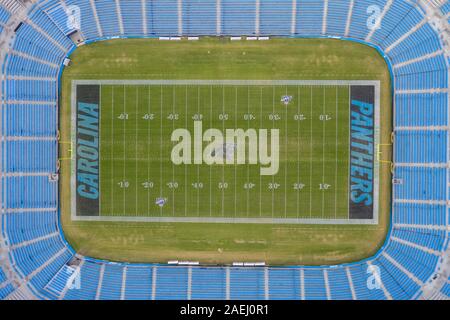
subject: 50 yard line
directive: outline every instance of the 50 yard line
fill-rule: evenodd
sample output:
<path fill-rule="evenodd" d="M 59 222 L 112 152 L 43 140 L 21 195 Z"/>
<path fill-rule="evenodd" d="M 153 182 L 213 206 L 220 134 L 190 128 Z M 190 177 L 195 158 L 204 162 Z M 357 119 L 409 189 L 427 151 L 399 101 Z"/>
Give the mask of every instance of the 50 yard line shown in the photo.
<path fill-rule="evenodd" d="M 172 188 L 172 215 L 175 216 L 175 190 L 176 189 Z M 176 101 L 175 86 L 173 86 L 172 108 L 172 113 L 175 114 L 175 105 Z M 175 181 L 175 168 L 173 162 L 172 163 L 172 181 Z M 175 129 L 175 125 L 173 120 L 172 123 L 172 133 Z"/>
<path fill-rule="evenodd" d="M 210 212 L 210 216 L 212 216 L 212 166 L 208 166 L 210 167 L 209 174 L 209 202 Z M 210 126 L 212 129 L 213 125 L 213 89 L 211 84 L 210 89 Z"/>
<path fill-rule="evenodd" d="M 285 192 L 284 196 L 285 214 L 285 218 L 287 218 L 287 193 L 288 189 L 287 182 L 287 174 L 288 166 L 287 157 L 285 160 Z M 288 123 L 288 109 L 286 105 L 285 110 L 285 153 L 287 156 L 288 144 L 288 129 L 287 131 Z M 286 97 L 288 94 L 288 88 L 286 85 Z"/>
<path fill-rule="evenodd" d="M 185 188 L 185 201 L 184 206 L 185 216 L 187 216 L 187 192 L 188 188 L 187 177 L 187 167 L 185 164 L 184 168 L 184 172 Z M 185 89 L 185 127 L 188 128 L 188 87 L 186 84 Z"/>

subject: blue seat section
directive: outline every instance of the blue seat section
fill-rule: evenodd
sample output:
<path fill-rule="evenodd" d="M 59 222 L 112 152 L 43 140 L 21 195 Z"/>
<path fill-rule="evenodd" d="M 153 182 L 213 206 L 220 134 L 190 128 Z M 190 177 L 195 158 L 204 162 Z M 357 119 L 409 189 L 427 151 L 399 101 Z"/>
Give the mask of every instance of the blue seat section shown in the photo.
<path fill-rule="evenodd" d="M 80 275 L 80 286 L 75 285 L 69 288 L 64 298 L 66 300 L 92 300 L 96 299 L 97 291 L 99 280 L 100 274 L 101 264 L 96 263 L 88 261 L 84 261 L 86 262 L 81 266 Z"/>
<path fill-rule="evenodd" d="M 419 90 L 439 88 L 446 88 L 448 81 L 448 74 L 447 70 L 436 70 L 432 71 L 423 71 L 420 73 L 416 73 L 398 74 L 395 80 L 396 90 Z"/>
<path fill-rule="evenodd" d="M 399 229 L 394 227 L 392 235 L 396 237 L 418 245 L 420 246 L 429 248 L 438 251 L 445 249 L 444 247 L 446 232 L 443 230 L 421 229 L 417 228 L 403 228 Z"/>
<path fill-rule="evenodd" d="M 428 279 L 434 272 L 438 258 L 438 257 L 432 254 L 410 246 L 406 245 L 400 243 L 392 240 L 386 250 L 386 253 L 394 259 L 407 270 L 411 273 L 421 281 L 425 283 Z"/>
<path fill-rule="evenodd" d="M 57 94 L 56 81 L 38 80 L 6 80 L 6 97 L 8 100 L 19 101 L 46 101 L 50 102 L 55 100 Z"/>
<path fill-rule="evenodd" d="M 395 126 L 446 126 L 448 119 L 448 113 L 447 109 L 448 93 L 424 93 L 422 94 L 397 94 L 395 97 L 395 106 L 396 110 L 395 115 Z"/>
<path fill-rule="evenodd" d="M 221 0 L 222 6 L 222 33 L 226 35 L 255 35 L 256 8 L 255 0 Z"/>
<path fill-rule="evenodd" d="M 38 9 L 33 11 L 33 12 L 29 14 L 30 19 L 40 28 L 55 41 L 60 45 L 66 49 L 66 52 L 70 50 L 74 47 L 74 43 L 70 40 L 44 12 Z"/>
<path fill-rule="evenodd" d="M 371 39 L 371 42 L 378 43 L 384 50 L 388 47 L 418 24 L 423 18 L 423 14 L 413 6 L 407 2 L 401 1 L 396 1 L 396 5 L 391 6 L 384 17 L 379 28 L 374 33 Z"/>
<path fill-rule="evenodd" d="M 24 23 L 19 29 L 16 34 L 16 38 L 14 42 L 14 50 L 21 52 L 46 61 L 56 64 L 61 64 L 66 53 L 65 51 L 64 51 L 52 42 L 51 42 L 41 33 L 36 30 L 28 24 Z"/>
<path fill-rule="evenodd" d="M 143 16 L 142 9 L 142 0 L 120 0 L 120 7 L 122 19 L 124 30 L 124 34 L 128 36 L 143 36 L 144 34 Z"/>
<path fill-rule="evenodd" d="M 122 290 L 123 272 L 124 268 L 122 266 L 113 264 L 105 264 L 105 267 L 102 282 L 100 294 L 99 298 L 102 300 L 119 300 L 121 297 Z"/>
<path fill-rule="evenodd" d="M 448 297 L 450 297 L 450 279 L 446 281 L 448 282 L 446 283 L 445 283 L 441 290 L 442 291 L 440 292 Z"/>
<path fill-rule="evenodd" d="M 8 55 L 8 62 L 6 66 L 6 72 L 12 76 L 26 76 L 33 75 L 39 77 L 50 77 L 57 78 L 59 70 L 56 66 L 42 63 L 28 58 L 16 55 Z"/>
<path fill-rule="evenodd" d="M 373 261 L 372 265 L 379 267 L 379 275 L 382 283 L 393 299 L 398 300 L 406 300 L 411 299 L 414 295 L 420 288 L 418 284 L 416 283 L 402 271 L 392 263 L 388 259 L 383 256 L 381 256 L 374 261 Z"/>
<path fill-rule="evenodd" d="M 440 70 L 447 71 L 447 67 L 444 55 L 440 55 L 406 65 L 402 67 L 396 68 L 397 75 L 412 74 L 416 75 L 432 71 L 438 71 Z M 436 86 L 436 88 L 441 88 L 443 87 Z"/>
<path fill-rule="evenodd" d="M 226 300 L 226 274 L 225 269 L 221 268 L 192 268 L 192 274 L 191 297 L 192 299 L 205 300 Z"/>
<path fill-rule="evenodd" d="M 429 200 L 445 200 L 447 183 L 446 178 L 446 169 L 436 168 L 399 167 L 396 167 L 394 177 L 398 179 L 402 179 L 402 184 L 398 184 L 394 185 L 394 191 L 397 199 Z"/>
<path fill-rule="evenodd" d="M 291 33 L 291 24 L 293 11 L 292 4 L 292 0 L 265 0 L 260 2 L 260 35 L 287 35 Z"/>
<path fill-rule="evenodd" d="M 2 111 L 3 121 L 4 125 L 2 127 L 2 134 L 6 136 L 56 136 L 57 128 L 57 116 L 56 105 L 52 106 L 48 105 L 13 104 L 4 104 Z"/>
<path fill-rule="evenodd" d="M 437 205 L 402 203 L 393 203 L 393 210 L 395 213 L 393 216 L 393 222 L 396 224 L 402 224 L 425 225 L 434 225 L 439 226 L 446 225 L 446 210 L 445 206 L 441 205 Z"/>
<path fill-rule="evenodd" d="M 0 5 L 0 33 L 2 32 L 3 28 L 2 24 L 3 25 L 6 24 L 6 23 L 9 19 L 11 15 L 9 11 L 4 8 L 4 7 Z"/>
<path fill-rule="evenodd" d="M 90 39 L 95 39 L 100 37 L 99 30 L 98 30 L 96 22 L 90 0 L 64 0 L 68 6 L 74 6 L 74 8 L 78 8 L 80 12 L 81 18 L 80 17 L 81 30 L 85 38 Z M 60 23 L 63 24 L 67 23 L 64 18 Z"/>
<path fill-rule="evenodd" d="M 192 35 L 215 35 L 217 30 L 217 21 L 216 2 L 208 0 L 183 0 L 182 5 L 183 34 Z"/>
<path fill-rule="evenodd" d="M 155 298 L 159 300 L 174 300 L 187 299 L 188 288 L 188 268 L 184 267 L 159 267 L 157 273 L 157 279 L 156 294 Z"/>
<path fill-rule="evenodd" d="M 52 208 L 57 206 L 57 192 L 58 184 L 54 182 L 50 182 L 47 176 L 41 177 L 10 177 L 4 178 L 3 183 L 4 183 L 3 188 L 4 195 L 6 199 L 3 204 L 3 208 Z"/>
<path fill-rule="evenodd" d="M 335 35 L 340 36 L 344 36 L 345 34 L 347 23 L 350 5 L 351 1 L 349 0 L 328 0 L 327 30 L 327 34 Z"/>
<path fill-rule="evenodd" d="M 374 286 L 369 286 L 372 284 L 371 279 L 372 273 L 369 268 L 368 264 L 362 264 L 349 267 L 349 271 L 351 275 L 353 285 L 357 301 L 358 300 L 385 300 L 386 297 L 382 289 Z"/>
<path fill-rule="evenodd" d="M 74 7 L 67 6 L 65 7 L 61 2 L 57 1 L 49 1 L 40 5 L 41 10 L 45 13 L 60 30 L 63 34 L 68 35 L 76 30 L 76 23 L 75 16 L 76 12 Z"/>
<path fill-rule="evenodd" d="M 450 13 L 450 2 L 446 1 L 448 2 L 446 2 L 441 6 L 441 10 L 444 15 L 448 15 L 446 14 Z"/>
<path fill-rule="evenodd" d="M 52 212 L 18 212 L 6 214 L 5 223 L 6 221 L 6 231 L 8 235 L 8 241 L 10 245 L 20 244 L 20 243 L 42 237 L 53 233 L 58 232 L 58 228 L 56 219 L 57 217 L 57 211 Z"/>
<path fill-rule="evenodd" d="M 2 147 L 5 153 L 2 163 L 2 170 L 9 172 L 52 172 L 56 171 L 57 153 L 57 145 L 56 141 L 25 141 L 5 141 L 2 143 Z M 33 158 L 33 162 L 29 160 Z"/>
<path fill-rule="evenodd" d="M 304 284 L 305 300 L 326 300 L 327 298 L 325 286 L 325 282 L 323 273 L 323 269 L 316 269 L 308 268 L 304 270 Z"/>
<path fill-rule="evenodd" d="M 300 269 L 269 269 L 269 298 L 272 300 L 297 300 L 301 298 L 301 288 Z"/>
<path fill-rule="evenodd" d="M 2 23 L 6 23 L 11 15 L 11 13 L 1 5 L 0 6 L 0 22 Z"/>
<path fill-rule="evenodd" d="M 391 61 L 394 65 L 400 63 L 421 57 L 425 55 L 433 53 L 441 49 L 441 45 L 439 39 L 437 35 L 429 24 L 425 24 L 408 36 L 406 40 L 402 41 L 395 46 L 393 48 L 389 53 Z"/>
<path fill-rule="evenodd" d="M 146 267 L 132 267 L 128 266 L 126 272 L 125 300 L 150 300 L 152 297 L 152 279 L 153 269 Z"/>
<path fill-rule="evenodd" d="M 59 299 L 63 294 L 67 290 L 72 286 L 74 287 L 78 284 L 80 284 L 80 281 L 76 284 L 74 272 L 75 274 L 77 266 L 68 266 L 67 264 L 63 264 L 54 274 L 54 275 L 47 283 L 44 288 L 44 294 L 51 297 L 55 299 Z M 78 280 L 83 280 L 79 277 Z"/>
<path fill-rule="evenodd" d="M 16 266 L 21 272 L 24 277 L 29 275 L 43 265 L 56 254 L 56 253 L 65 248 L 65 246 L 61 241 L 59 235 L 56 235 L 49 238 L 35 242 L 31 242 L 23 246 L 20 246 L 16 248 L 11 250 L 10 254 L 13 258 Z"/>
<path fill-rule="evenodd" d="M 396 131 L 394 148 L 395 147 L 396 162 L 405 163 L 446 163 L 447 131 Z"/>
<path fill-rule="evenodd" d="M 440 88 L 446 88 L 448 84 L 448 73 L 444 55 L 440 55 L 428 59 L 422 60 L 396 69 L 396 89 L 399 90 L 421 89 Z"/>
<path fill-rule="evenodd" d="M 9 284 L 2 288 L 0 288 L 0 299 L 4 299 L 5 298 L 11 293 L 14 291 L 14 287 L 10 284 Z"/>
<path fill-rule="evenodd" d="M 370 28 L 373 24 L 374 19 L 374 15 L 379 12 L 383 12 L 383 10 L 388 0 L 359 0 L 354 2 L 353 10 L 352 14 L 350 27 L 349 34 L 352 37 L 364 40 L 372 30 Z"/>
<path fill-rule="evenodd" d="M 264 269 L 254 269 L 250 268 L 246 269 L 242 269 L 232 268 L 230 271 L 230 299 L 235 300 L 255 299 L 257 300 L 265 298 L 265 288 Z"/>
<path fill-rule="evenodd" d="M 55 299 L 57 296 L 48 293 L 44 290 L 45 286 L 49 283 L 61 268 L 71 259 L 73 255 L 70 251 L 66 249 L 66 250 L 55 259 L 49 264 L 35 275 L 30 281 L 34 288 L 38 291 L 42 292 L 45 298 Z"/>
<path fill-rule="evenodd" d="M 297 0 L 297 14 L 296 33 L 300 35 L 322 35 L 322 26 L 324 11 L 324 1 L 308 0 Z"/>
<path fill-rule="evenodd" d="M 167 0 L 165 1 L 155 1 L 151 2 L 151 11 L 147 11 L 147 15 L 150 15 L 151 19 L 148 19 L 147 24 L 151 23 L 151 27 L 149 28 L 155 35 L 160 36 L 173 36 L 178 35 L 178 0 Z"/>
<path fill-rule="evenodd" d="M 6 275 L 3 271 L 1 267 L 0 268 L 0 300 L 3 299 L 12 292 L 14 288 L 13 289 L 12 285 L 7 283 L 8 281 L 8 279 Z"/>
<path fill-rule="evenodd" d="M 331 299 L 336 300 L 352 300 L 353 296 L 351 290 L 347 274 L 344 268 L 335 267 L 337 268 L 331 268 L 327 269 L 328 280 L 330 291 Z"/>
<path fill-rule="evenodd" d="M 116 0 L 96 0 L 95 3 L 97 14 L 100 21 L 101 29 L 102 27 L 103 36 L 116 36 L 120 34 L 119 22 L 117 13 L 116 4 Z"/>

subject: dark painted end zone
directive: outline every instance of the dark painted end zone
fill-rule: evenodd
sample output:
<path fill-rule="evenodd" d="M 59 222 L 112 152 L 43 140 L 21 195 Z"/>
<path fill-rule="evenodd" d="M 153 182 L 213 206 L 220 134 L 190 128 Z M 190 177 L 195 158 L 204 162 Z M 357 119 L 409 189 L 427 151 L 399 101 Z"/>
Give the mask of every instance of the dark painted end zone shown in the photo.
<path fill-rule="evenodd" d="M 373 209 L 374 195 L 374 158 L 375 142 L 374 138 L 375 118 L 375 86 L 351 86 L 351 94 L 350 141 L 350 162 L 349 179 L 350 183 L 349 200 L 349 219 L 373 219 L 374 215 Z"/>
<path fill-rule="evenodd" d="M 78 85 L 76 89 L 76 160 L 76 216 L 99 216 L 99 118 L 100 85 Z"/>

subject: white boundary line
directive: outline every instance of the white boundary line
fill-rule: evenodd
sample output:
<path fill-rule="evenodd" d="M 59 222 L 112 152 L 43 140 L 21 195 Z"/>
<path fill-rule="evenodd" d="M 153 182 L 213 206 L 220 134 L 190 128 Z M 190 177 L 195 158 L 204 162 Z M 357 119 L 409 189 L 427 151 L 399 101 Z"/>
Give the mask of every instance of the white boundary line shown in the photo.
<path fill-rule="evenodd" d="M 370 85 L 375 87 L 375 146 L 380 140 L 380 81 L 350 80 L 72 80 L 72 95 L 71 99 L 72 105 L 71 114 L 72 124 L 76 118 L 76 89 L 78 85 L 157 85 L 214 85 L 247 86 L 251 85 L 268 86 L 297 86 L 301 85 L 310 86 L 340 86 L 363 85 Z M 379 164 L 374 160 L 374 214 L 373 219 L 347 219 L 285 218 L 219 218 L 197 217 L 142 217 L 96 216 L 92 217 L 84 216 L 76 216 L 76 197 L 74 192 L 72 192 L 71 199 L 71 217 L 73 221 L 101 221 L 142 222 L 190 222 L 197 223 L 201 222 L 208 223 L 245 223 L 268 224 L 343 224 L 351 225 L 364 224 L 378 224 L 379 218 L 378 206 L 379 178 Z M 72 164 L 71 188 L 75 191 L 76 183 L 76 172 L 73 170 L 76 166 L 76 157 L 72 157 Z M 72 125 L 72 141 L 76 140 L 76 127 Z"/>
<path fill-rule="evenodd" d="M 257 86 L 271 86 L 286 85 L 293 86 L 297 85 L 318 86 L 339 86 L 361 85 L 374 86 L 379 89 L 380 87 L 380 81 L 376 80 L 72 80 L 72 89 L 78 85 L 219 85 L 242 86 L 246 86 L 250 85 Z"/>

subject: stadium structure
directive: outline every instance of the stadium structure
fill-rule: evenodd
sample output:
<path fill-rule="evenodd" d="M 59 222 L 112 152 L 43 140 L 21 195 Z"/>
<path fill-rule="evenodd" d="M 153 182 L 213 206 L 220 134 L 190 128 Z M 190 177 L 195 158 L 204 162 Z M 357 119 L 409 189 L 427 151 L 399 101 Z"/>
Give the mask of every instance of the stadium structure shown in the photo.
<path fill-rule="evenodd" d="M 85 300 L 106 299 L 301 299 L 358 300 L 449 299 L 450 293 L 449 200 L 450 181 L 449 124 L 450 2 L 442 0 L 176 0 L 0 0 L 1 133 L 0 292 L 0 299 L 81 299 Z M 61 143 L 58 119 L 62 73 L 77 47 L 105 40 L 124 38 L 150 38 L 181 41 L 188 37 L 194 38 L 207 36 L 239 40 L 266 40 L 272 37 L 338 39 L 355 41 L 375 48 L 382 54 L 391 72 L 393 103 L 393 171 L 390 228 L 385 244 L 372 257 L 359 261 L 329 266 L 279 266 L 246 263 L 212 266 L 186 262 L 142 264 L 108 261 L 86 256 L 74 249 L 66 240 L 62 229 L 59 178 Z M 383 28 L 366 28 L 368 17 L 374 11 L 373 6 L 379 8 L 377 24 Z M 283 102 L 290 103 L 291 95 L 284 95 Z M 156 204 L 163 206 L 166 200 L 161 197 Z"/>

